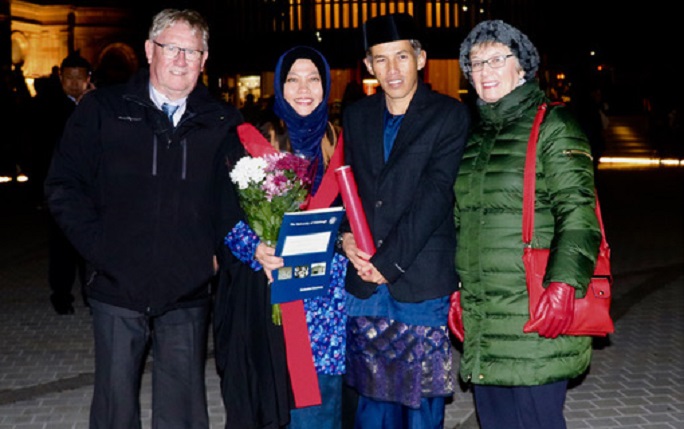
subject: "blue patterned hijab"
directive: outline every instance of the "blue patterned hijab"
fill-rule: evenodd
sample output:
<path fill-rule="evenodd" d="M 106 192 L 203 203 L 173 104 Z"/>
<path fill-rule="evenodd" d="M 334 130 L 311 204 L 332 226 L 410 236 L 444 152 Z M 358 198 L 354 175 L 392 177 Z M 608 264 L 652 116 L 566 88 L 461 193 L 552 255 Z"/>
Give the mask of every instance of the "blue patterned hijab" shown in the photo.
<path fill-rule="evenodd" d="M 285 52 L 279 59 L 275 71 L 274 86 L 275 98 L 274 111 L 277 116 L 285 122 L 292 149 L 295 154 L 304 156 L 311 161 L 312 167 L 316 167 L 316 171 L 312 174 L 314 193 L 322 178 L 324 171 L 321 143 L 327 129 L 328 119 L 328 101 L 330 90 L 330 71 L 328 63 L 321 53 L 311 47 L 303 46 L 297 46 Z M 316 66 L 321 77 L 324 94 L 321 102 L 308 117 L 299 115 L 285 99 L 283 92 L 286 78 L 294 62 L 299 59 L 310 59 Z"/>

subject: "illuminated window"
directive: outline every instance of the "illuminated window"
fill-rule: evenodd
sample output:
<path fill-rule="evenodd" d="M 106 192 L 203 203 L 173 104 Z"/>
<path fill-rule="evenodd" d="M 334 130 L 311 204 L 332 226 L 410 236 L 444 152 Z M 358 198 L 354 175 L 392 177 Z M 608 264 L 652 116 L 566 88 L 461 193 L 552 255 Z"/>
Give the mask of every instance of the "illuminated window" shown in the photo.
<path fill-rule="evenodd" d="M 425 15 L 425 27 L 444 28 L 453 28 L 458 27 L 459 15 L 463 3 L 452 0 L 432 0 L 428 2 L 424 0 L 369 0 L 365 1 L 355 0 L 289 0 L 289 29 L 295 31 L 307 28 L 317 30 L 358 28 L 368 19 L 376 16 L 392 13 L 408 13 L 415 16 L 417 11 Z M 308 14 L 313 6 L 313 14 L 310 18 Z"/>

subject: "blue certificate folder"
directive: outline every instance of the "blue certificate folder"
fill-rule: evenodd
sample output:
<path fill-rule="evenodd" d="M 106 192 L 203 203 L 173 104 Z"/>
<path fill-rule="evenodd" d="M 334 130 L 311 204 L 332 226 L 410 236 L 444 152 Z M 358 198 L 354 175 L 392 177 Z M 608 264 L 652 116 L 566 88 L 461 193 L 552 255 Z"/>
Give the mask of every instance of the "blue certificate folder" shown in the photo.
<path fill-rule="evenodd" d="M 271 286 L 271 302 L 275 304 L 303 299 L 321 295 L 325 292 L 330 281 L 334 248 L 338 230 L 344 213 L 344 207 L 334 207 L 307 211 L 286 213 L 283 218 L 276 247 L 276 254 L 284 259 L 284 266 L 273 273 L 274 280 Z"/>

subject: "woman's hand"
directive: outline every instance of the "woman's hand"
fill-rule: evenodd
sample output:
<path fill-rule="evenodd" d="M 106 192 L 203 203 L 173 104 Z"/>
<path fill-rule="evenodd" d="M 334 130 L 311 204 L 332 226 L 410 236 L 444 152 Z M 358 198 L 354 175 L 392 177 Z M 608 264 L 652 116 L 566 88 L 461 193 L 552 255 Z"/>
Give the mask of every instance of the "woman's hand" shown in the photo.
<path fill-rule="evenodd" d="M 462 316 L 462 309 L 460 301 L 460 291 L 455 291 L 450 297 L 450 306 L 448 316 L 448 324 L 449 328 L 454 335 L 462 342 L 464 341 L 464 330 Z"/>
<path fill-rule="evenodd" d="M 575 288 L 567 284 L 558 282 L 551 282 L 543 293 L 540 299 L 534 314 L 534 320 L 526 323 L 523 330 L 527 333 L 537 331 L 540 336 L 547 338 L 555 338 L 567 331 L 574 319 Z"/>
<path fill-rule="evenodd" d="M 275 256 L 275 249 L 262 242 L 257 247 L 254 257 L 262 266 L 269 282 L 273 282 L 273 277 L 272 272 L 284 266 L 283 258 Z"/>

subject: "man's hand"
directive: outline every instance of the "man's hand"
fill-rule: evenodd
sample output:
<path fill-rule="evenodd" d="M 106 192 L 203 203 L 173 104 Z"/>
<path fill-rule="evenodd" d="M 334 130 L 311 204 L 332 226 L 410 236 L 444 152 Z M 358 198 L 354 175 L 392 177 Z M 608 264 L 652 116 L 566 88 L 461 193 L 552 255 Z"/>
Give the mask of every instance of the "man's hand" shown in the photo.
<path fill-rule="evenodd" d="M 358 271 L 358 275 L 363 281 L 374 283 L 379 285 L 388 283 L 384 277 L 377 269 L 372 263 L 368 263 L 368 268 L 363 271 Z"/>
<path fill-rule="evenodd" d="M 349 260 L 357 271 L 360 278 L 364 281 L 379 284 L 388 283 L 384 277 L 374 266 L 369 260 L 372 256 L 358 248 L 356 242 L 352 233 L 344 233 L 342 236 L 342 248 Z"/>

